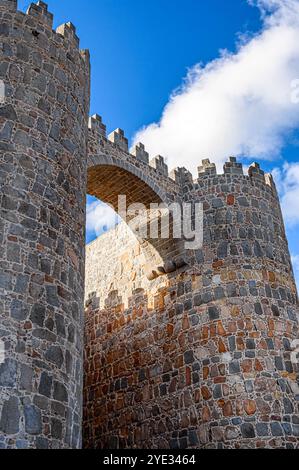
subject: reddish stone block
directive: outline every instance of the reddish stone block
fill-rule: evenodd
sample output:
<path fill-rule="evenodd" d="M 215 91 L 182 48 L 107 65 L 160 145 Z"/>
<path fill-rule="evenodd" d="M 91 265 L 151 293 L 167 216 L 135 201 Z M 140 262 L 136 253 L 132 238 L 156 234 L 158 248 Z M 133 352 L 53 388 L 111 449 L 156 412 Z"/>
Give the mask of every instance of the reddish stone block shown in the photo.
<path fill-rule="evenodd" d="M 203 380 L 206 380 L 208 378 L 209 374 L 209 367 L 205 366 L 203 368 Z"/>
<path fill-rule="evenodd" d="M 203 400 L 208 400 L 210 399 L 212 395 L 208 387 L 204 386 L 202 388 L 201 386 L 201 391 L 202 397 L 205 399 Z"/>
<path fill-rule="evenodd" d="M 256 404 L 254 400 L 245 400 L 244 403 L 244 408 L 245 412 L 249 415 L 251 415 L 255 414 L 256 410 Z"/>
<path fill-rule="evenodd" d="M 253 367 L 253 361 L 250 359 L 246 359 L 241 362 L 241 367 L 244 373 L 248 373 L 252 371 Z"/>
<path fill-rule="evenodd" d="M 227 205 L 231 206 L 235 204 L 235 199 L 234 195 L 231 194 L 227 196 Z"/>
<path fill-rule="evenodd" d="M 228 401 L 224 403 L 223 410 L 223 416 L 228 417 L 233 415 L 233 412 L 232 405 L 231 401 Z"/>
<path fill-rule="evenodd" d="M 223 265 L 223 261 L 221 260 L 217 260 L 213 262 L 212 266 L 214 269 L 218 269 L 222 267 Z"/>
<path fill-rule="evenodd" d="M 167 326 L 167 334 L 168 336 L 172 336 L 173 334 L 174 328 L 173 324 L 168 323 Z"/>
<path fill-rule="evenodd" d="M 263 371 L 263 367 L 261 363 L 258 359 L 255 359 L 254 368 L 255 370 L 261 372 L 259 371 Z"/>
<path fill-rule="evenodd" d="M 204 406 L 202 410 L 202 421 L 205 422 L 209 422 L 211 418 L 211 415 L 209 407 L 205 406 Z"/>
<path fill-rule="evenodd" d="M 218 343 L 218 349 L 219 353 L 224 353 L 228 350 L 227 349 L 224 343 L 221 338 L 219 338 Z"/>
<path fill-rule="evenodd" d="M 217 325 L 217 331 L 220 336 L 226 336 L 227 333 L 226 332 L 221 321 L 219 321 Z"/>
<path fill-rule="evenodd" d="M 242 337 L 237 337 L 236 340 L 237 348 L 240 352 L 241 351 L 245 349 L 244 341 Z"/>

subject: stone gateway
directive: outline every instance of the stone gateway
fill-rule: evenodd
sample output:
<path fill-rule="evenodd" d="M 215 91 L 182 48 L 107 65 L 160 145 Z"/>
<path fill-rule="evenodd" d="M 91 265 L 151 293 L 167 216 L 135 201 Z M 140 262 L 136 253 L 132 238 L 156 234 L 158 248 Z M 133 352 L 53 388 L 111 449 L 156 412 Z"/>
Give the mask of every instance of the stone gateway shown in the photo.
<path fill-rule="evenodd" d="M 0 448 L 181 448 L 299 448 L 299 369 L 294 352 L 298 338 L 298 299 L 280 205 L 274 181 L 255 162 L 245 175 L 242 165 L 231 157 L 220 175 L 209 160 L 202 161 L 196 181 L 184 167 L 169 172 L 163 157 L 159 156 L 151 160 L 143 145 L 139 144 L 129 152 L 127 140 L 121 128 L 106 137 L 106 128 L 98 114 L 89 119 L 90 81 L 89 52 L 80 50 L 75 28 L 70 22 L 53 30 L 53 16 L 43 1 L 30 5 L 26 14 L 17 10 L 17 0 L 0 0 L 0 79 L 4 84 L 5 95 L 0 106 L 0 339 L 5 351 L 0 366 Z M 184 240 L 158 238 L 146 240 L 133 235 L 124 223 L 85 247 L 85 218 L 86 192 L 116 206 L 118 195 L 125 195 L 129 204 L 202 203 L 204 211 L 202 249 L 184 250 Z"/>

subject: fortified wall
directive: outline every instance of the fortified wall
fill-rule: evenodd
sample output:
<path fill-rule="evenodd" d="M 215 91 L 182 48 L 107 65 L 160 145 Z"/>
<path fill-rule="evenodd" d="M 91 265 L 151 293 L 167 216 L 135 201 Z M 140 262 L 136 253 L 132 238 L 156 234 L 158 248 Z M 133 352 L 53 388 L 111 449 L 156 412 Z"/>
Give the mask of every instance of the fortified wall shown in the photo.
<path fill-rule="evenodd" d="M 162 156 L 151 158 L 141 143 L 129 152 L 127 140 L 121 128 L 106 136 L 106 128 L 98 114 L 89 119 L 89 52 L 80 50 L 74 25 L 68 23 L 53 30 L 53 16 L 43 1 L 30 5 L 26 13 L 17 11 L 17 0 L 0 0 L 0 78 L 5 84 L 5 98 L 0 108 L 0 338 L 5 346 L 5 360 L 0 366 L 0 448 L 76 448 L 83 446 L 103 448 L 271 447 L 298 448 L 299 440 L 298 402 L 299 398 L 298 365 L 291 359 L 294 339 L 298 339 L 298 299 L 278 197 L 273 180 L 254 163 L 246 174 L 233 157 L 225 164 L 223 175 L 217 175 L 215 165 L 204 159 L 196 181 L 184 167 L 169 172 Z M 118 195 L 126 195 L 127 204 L 143 203 L 146 213 L 152 203 L 202 203 L 204 211 L 204 240 L 202 249 L 185 250 L 185 239 L 133 237 L 124 225 L 116 232 L 111 232 L 87 247 L 84 320 L 85 241 L 85 216 L 86 192 L 117 208 Z M 84 417 L 82 423 L 82 400 L 84 394 Z M 85 322 L 85 349 L 83 340 Z"/>
<path fill-rule="evenodd" d="M 232 158 L 225 164 L 223 175 L 217 175 L 215 166 L 205 159 L 195 182 L 188 174 L 181 186 L 182 199 L 202 202 L 204 207 L 204 246 L 190 255 L 188 263 L 181 271 L 159 277 L 152 281 L 146 280 L 146 259 L 141 256 L 138 242 L 125 226 L 109 232 L 87 246 L 86 265 L 86 295 L 84 417 L 84 443 L 85 447 L 112 448 L 193 448 L 297 448 L 299 435 L 298 402 L 299 397 L 298 366 L 291 361 L 292 341 L 298 337 L 298 301 L 278 197 L 272 177 L 263 173 L 258 164 L 252 165 L 245 176 L 242 166 Z"/>

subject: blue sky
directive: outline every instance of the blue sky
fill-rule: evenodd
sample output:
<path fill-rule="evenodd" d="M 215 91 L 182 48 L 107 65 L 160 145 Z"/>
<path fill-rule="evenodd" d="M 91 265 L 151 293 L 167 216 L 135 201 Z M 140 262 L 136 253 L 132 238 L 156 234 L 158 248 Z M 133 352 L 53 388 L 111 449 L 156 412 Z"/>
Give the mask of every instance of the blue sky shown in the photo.
<path fill-rule="evenodd" d="M 299 221 L 296 206 L 299 196 L 299 164 L 297 128 L 299 121 L 299 107 L 281 106 L 277 102 L 284 76 L 279 73 L 285 69 L 287 77 L 299 78 L 299 58 L 292 48 L 299 43 L 299 15 L 298 0 L 260 0 L 265 8 L 273 1 L 280 9 L 265 20 L 261 19 L 261 10 L 243 0 L 48 0 L 49 10 L 54 13 L 54 26 L 70 20 L 76 25 L 82 48 L 90 48 L 92 65 L 92 86 L 91 113 L 101 114 L 109 132 L 121 126 L 132 143 L 136 133 L 143 127 L 159 121 L 173 91 L 181 87 L 178 93 L 186 97 L 193 92 L 196 84 L 201 83 L 204 93 L 202 101 L 216 115 L 222 116 L 222 110 L 228 106 L 232 107 L 231 122 L 240 120 L 235 109 L 240 109 L 240 118 L 246 113 L 243 90 L 236 90 L 236 97 L 231 96 L 231 104 L 227 103 L 226 89 L 221 91 L 218 104 L 209 101 L 210 94 L 209 85 L 219 78 L 222 84 L 228 75 L 224 59 L 219 63 L 212 62 L 221 56 L 220 50 L 226 50 L 233 54 L 238 54 L 241 42 L 250 45 L 244 49 L 234 77 L 239 83 L 248 77 L 247 94 L 260 116 L 260 123 L 252 111 L 241 124 L 247 130 L 249 135 L 258 135 L 248 150 L 249 157 L 242 160 L 247 164 L 254 160 L 260 161 L 266 171 L 274 171 L 279 183 L 287 225 L 290 246 L 299 278 L 299 252 L 298 241 Z M 219 119 L 223 156 L 210 138 L 193 142 L 194 149 L 186 157 L 186 161 L 195 167 L 208 155 L 220 165 L 229 154 L 246 153 L 246 143 L 232 140 Z M 182 117 L 187 108 L 180 98 L 168 111 L 169 115 L 157 130 L 147 129 L 140 133 L 149 150 L 156 151 L 155 146 L 166 140 L 171 131 L 179 106 L 183 106 Z M 170 166 L 186 164 L 177 156 L 172 157 L 169 145 L 158 152 L 169 157 Z M 195 100 L 195 107 L 189 111 L 200 129 L 202 121 Z M 188 128 L 176 143 L 176 147 L 188 144 Z M 197 75 L 181 88 L 190 67 Z M 96 235 L 91 223 L 87 235 L 87 241 L 91 241 Z M 264 80 L 257 80 L 260 75 L 269 76 L 269 84 L 266 89 Z M 30 4 L 26 1 L 19 0 L 19 8 L 24 9 Z M 211 155 L 202 154 L 200 149 L 211 149 Z M 212 63 L 212 73 L 207 73 L 205 67 Z M 292 5 L 292 19 L 285 4 Z M 255 45 L 254 38 L 261 34 L 260 43 Z M 264 126 L 264 122 L 270 122 L 270 133 Z M 201 64 L 201 70 L 194 69 L 195 64 Z M 275 43 L 276 27 L 279 41 Z M 228 66 L 234 60 L 228 57 Z M 271 110 L 271 99 L 273 103 L 273 114 Z M 272 146 L 267 143 L 271 138 Z"/>
<path fill-rule="evenodd" d="M 260 25 L 258 9 L 250 7 L 244 0 L 76 0 L 48 0 L 49 9 L 54 15 L 54 27 L 69 20 L 76 26 L 81 48 L 87 48 L 91 51 L 92 65 L 92 85 L 91 114 L 96 113 L 101 114 L 109 132 L 118 127 L 124 128 L 129 139 L 141 126 L 151 123 L 159 118 L 171 92 L 179 86 L 189 67 L 200 61 L 206 63 L 217 56 L 219 49 L 227 48 L 231 50 L 235 48 L 236 32 L 257 31 Z M 24 0 L 18 0 L 19 7 L 25 10 L 31 2 Z"/>

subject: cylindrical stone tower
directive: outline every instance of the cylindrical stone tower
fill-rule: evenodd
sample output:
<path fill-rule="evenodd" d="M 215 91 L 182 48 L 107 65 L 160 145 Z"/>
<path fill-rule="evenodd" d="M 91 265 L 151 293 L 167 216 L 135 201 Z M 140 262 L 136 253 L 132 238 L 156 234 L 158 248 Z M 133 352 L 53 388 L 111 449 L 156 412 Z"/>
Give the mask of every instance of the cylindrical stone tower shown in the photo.
<path fill-rule="evenodd" d="M 89 105 L 89 51 L 80 51 L 74 25 L 67 23 L 52 31 L 53 15 L 47 11 L 47 5 L 41 1 L 30 6 L 26 14 L 17 10 L 17 0 L 0 0 L 0 26 L 1 48 L 0 78 L 5 84 L 5 97 L 0 106 L 0 264 L 0 338 L 5 345 L 5 360 L 0 366 L 0 448 L 58 448 L 79 447 L 81 443 L 82 359 L 82 310 L 84 270 L 86 166 L 87 120 Z"/>
<path fill-rule="evenodd" d="M 298 361 L 294 352 L 298 342 L 298 299 L 278 196 L 272 177 L 263 173 L 258 164 L 253 164 L 245 176 L 241 165 L 232 157 L 225 165 L 223 175 L 218 175 L 214 164 L 204 159 L 196 181 L 184 170 L 180 193 L 184 202 L 203 203 L 204 237 L 203 248 L 187 255 L 188 266 L 169 275 L 163 276 L 150 283 L 144 281 L 145 269 L 136 243 L 129 237 L 127 242 L 124 230 L 108 234 L 89 245 L 87 252 L 85 377 L 84 398 L 84 442 L 87 447 L 157 448 L 299 448 L 299 405 Z M 103 285 L 102 278 L 110 282 Z M 113 281 L 112 268 L 116 274 Z"/>
<path fill-rule="evenodd" d="M 257 163 L 250 166 L 248 175 L 244 175 L 242 165 L 232 158 L 224 166 L 224 175 L 217 175 L 215 166 L 206 159 L 199 171 L 198 183 L 194 188 L 194 199 L 202 202 L 204 209 L 204 243 L 201 260 L 200 277 L 195 276 L 200 288 L 193 304 L 200 316 L 199 341 L 194 355 L 199 359 L 200 385 L 198 393 L 201 427 L 199 440 L 204 447 L 257 448 L 299 448 L 299 405 L 298 361 L 292 352 L 297 346 L 299 313 L 297 292 L 278 195 L 271 175 L 265 175 Z"/>

